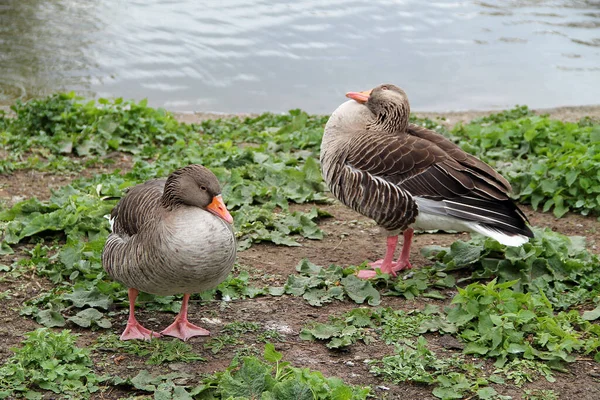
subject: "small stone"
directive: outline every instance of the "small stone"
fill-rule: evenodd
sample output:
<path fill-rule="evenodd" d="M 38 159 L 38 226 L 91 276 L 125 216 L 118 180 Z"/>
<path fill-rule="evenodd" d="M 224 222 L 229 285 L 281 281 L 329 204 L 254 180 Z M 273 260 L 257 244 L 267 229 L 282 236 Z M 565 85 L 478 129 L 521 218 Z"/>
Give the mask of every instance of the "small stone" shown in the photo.
<path fill-rule="evenodd" d="M 213 325 L 218 325 L 222 324 L 222 321 L 218 318 L 208 318 L 205 317 L 201 318 L 201 320 L 202 322 Z"/>

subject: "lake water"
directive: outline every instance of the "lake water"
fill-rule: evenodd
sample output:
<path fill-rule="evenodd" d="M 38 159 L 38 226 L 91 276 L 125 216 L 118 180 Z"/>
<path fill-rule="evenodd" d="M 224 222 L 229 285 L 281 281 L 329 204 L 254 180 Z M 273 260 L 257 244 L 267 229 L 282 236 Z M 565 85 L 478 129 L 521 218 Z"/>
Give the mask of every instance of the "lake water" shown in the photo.
<path fill-rule="evenodd" d="M 518 104 L 543 107 L 600 103 L 600 1 L 586 0 L 440 1 L 404 0 L 301 0 L 279 1 L 239 0 L 204 1 L 200 0 L 0 0 L 0 104 L 9 104 L 18 98 L 38 97 L 60 90 L 74 90 L 86 96 L 148 99 L 150 104 L 177 111 L 257 112 L 301 108 L 309 112 L 329 113 L 342 102 L 346 91 L 368 89 L 380 83 L 394 83 L 406 89 L 413 109 L 433 111 L 506 108 Z"/>

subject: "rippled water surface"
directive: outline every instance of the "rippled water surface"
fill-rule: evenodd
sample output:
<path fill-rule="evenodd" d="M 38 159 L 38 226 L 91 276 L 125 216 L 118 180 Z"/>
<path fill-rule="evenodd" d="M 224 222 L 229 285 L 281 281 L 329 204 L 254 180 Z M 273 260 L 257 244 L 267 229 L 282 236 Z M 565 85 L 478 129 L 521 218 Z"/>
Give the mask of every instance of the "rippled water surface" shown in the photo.
<path fill-rule="evenodd" d="M 234 0 L 207 1 L 197 0 L 0 0 L 0 104 L 9 104 L 16 99 L 36 97 L 60 90 L 74 90 L 88 96 L 148 98 L 150 104 L 178 111 L 209 111 L 234 112 L 283 111 L 298 107 L 310 112 L 329 113 L 343 100 L 345 91 L 368 89 L 382 82 L 396 83 L 406 89 L 414 110 L 445 110 L 502 108 L 520 104 L 541 107 L 600 103 L 600 0 L 435 1 L 409 0 L 300 0 L 280 1 Z"/>

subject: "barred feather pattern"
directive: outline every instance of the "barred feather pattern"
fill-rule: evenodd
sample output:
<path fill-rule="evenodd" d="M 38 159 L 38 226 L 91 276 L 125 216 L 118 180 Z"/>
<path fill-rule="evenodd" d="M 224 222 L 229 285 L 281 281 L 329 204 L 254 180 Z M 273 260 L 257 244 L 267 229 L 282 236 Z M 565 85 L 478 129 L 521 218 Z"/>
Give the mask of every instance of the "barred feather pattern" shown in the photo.
<path fill-rule="evenodd" d="M 417 213 L 417 206 L 411 195 L 397 186 L 390 182 L 356 168 L 347 162 L 335 158 L 344 158 L 335 155 L 330 159 L 330 153 L 325 151 L 322 158 L 323 176 L 333 195 L 345 205 L 362 214 L 375 220 L 377 224 L 389 230 L 404 230 L 415 221 Z"/>

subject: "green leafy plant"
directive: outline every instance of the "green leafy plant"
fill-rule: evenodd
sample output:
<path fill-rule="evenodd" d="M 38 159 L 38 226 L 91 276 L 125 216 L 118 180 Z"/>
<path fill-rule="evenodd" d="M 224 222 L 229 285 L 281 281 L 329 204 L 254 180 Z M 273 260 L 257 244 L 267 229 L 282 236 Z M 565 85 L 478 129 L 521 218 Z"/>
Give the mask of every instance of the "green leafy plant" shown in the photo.
<path fill-rule="evenodd" d="M 535 237 L 520 247 L 506 247 L 489 238 L 477 237 L 467 242 L 459 241 L 453 243 L 450 248 L 432 247 L 423 249 L 424 253 L 430 255 L 436 262 L 435 268 L 445 271 L 450 271 L 468 268 L 474 270 L 468 279 L 488 279 L 496 276 L 498 282 L 516 281 L 511 289 L 524 292 L 529 291 L 536 293 L 540 290 L 544 292 L 551 303 L 560 310 L 595 298 L 600 292 L 600 271 L 597 267 L 600 263 L 599 257 L 585 249 L 585 238 L 573 236 L 569 237 L 547 229 L 542 230 L 534 228 Z"/>
<path fill-rule="evenodd" d="M 467 343 L 464 350 L 465 354 L 474 354 L 497 358 L 496 366 L 502 366 L 510 359 L 521 357 L 531 360 L 545 360 L 557 367 L 563 362 L 575 361 L 574 352 L 598 352 L 599 344 L 600 326 L 591 324 L 583 319 L 577 311 L 563 312 L 555 314 L 551 304 L 542 292 L 537 294 L 516 292 L 510 288 L 518 282 L 514 281 L 499 283 L 493 280 L 487 284 L 474 283 L 463 289 L 459 288 L 459 292 L 452 301 L 453 306 L 448 309 L 447 321 L 456 325 L 459 331 L 459 337 Z"/>
<path fill-rule="evenodd" d="M 501 368 L 497 369 L 494 373 L 503 375 L 508 380 L 513 381 L 515 385 L 519 386 L 519 387 L 528 382 L 532 382 L 540 376 L 544 376 L 548 382 L 556 382 L 551 369 L 546 363 L 538 361 L 519 359 L 514 359 L 507 363 Z"/>
<path fill-rule="evenodd" d="M 554 390 L 544 389 L 533 389 L 531 390 L 525 390 L 525 395 L 524 400 L 558 400 L 559 398 Z"/>
<path fill-rule="evenodd" d="M 245 344 L 244 340 L 242 340 L 242 335 L 249 333 L 255 333 L 260 330 L 260 326 L 257 322 L 239 321 L 231 323 L 225 325 L 219 334 L 210 338 L 204 345 L 204 347 L 209 348 L 213 354 L 217 354 L 227 346 L 235 346 L 239 348 Z"/>
<path fill-rule="evenodd" d="M 347 313 L 342 317 L 330 317 L 330 323 L 313 323 L 303 329 L 300 333 L 300 338 L 304 340 L 321 340 L 326 341 L 326 346 L 331 349 L 337 349 L 349 346 L 359 340 L 367 344 L 376 339 L 367 333 L 367 328 L 375 328 L 374 319 L 380 318 L 379 314 L 369 309 L 363 308 L 358 308 Z"/>
<path fill-rule="evenodd" d="M 245 298 L 253 298 L 260 295 L 264 295 L 268 294 L 268 288 L 259 288 L 249 284 L 250 274 L 246 271 L 242 270 L 236 275 L 230 274 L 227 279 L 222 282 L 214 289 L 206 291 L 200 294 L 200 298 L 203 300 L 211 300 L 219 297 L 224 300 L 228 301 Z"/>
<path fill-rule="evenodd" d="M 408 312 L 401 310 L 395 310 L 388 308 L 379 308 L 356 308 L 346 313 L 340 317 L 330 316 L 329 323 L 309 323 L 300 333 L 300 338 L 304 340 L 318 340 L 325 341 L 328 348 L 337 349 L 349 346 L 359 340 L 367 344 L 377 340 L 382 340 L 388 344 L 395 343 L 398 339 L 409 338 L 425 332 L 435 325 L 437 330 L 441 329 L 433 322 L 438 311 L 435 307 L 426 307 L 424 311 L 415 310 Z"/>
<path fill-rule="evenodd" d="M 131 378 L 112 377 L 111 381 L 112 385 L 129 386 L 141 391 L 153 393 L 155 399 L 190 400 L 196 395 L 202 391 L 203 387 L 186 384 L 193 377 L 187 374 L 177 372 L 161 375 L 153 375 L 146 370 L 141 370 L 138 374 Z"/>
<path fill-rule="evenodd" d="M 291 366 L 289 362 L 283 361 L 283 355 L 275 350 L 272 344 L 266 343 L 263 358 L 248 356 L 233 360 L 230 366 L 224 371 L 218 372 L 201 380 L 200 384 L 192 384 L 190 375 L 179 373 L 172 373 L 164 375 L 153 375 L 145 370 L 140 371 L 136 376 L 130 379 L 112 378 L 112 384 L 129 385 L 139 390 L 154 393 L 155 398 L 176 399 L 208 398 L 215 399 L 287 399 L 316 400 L 323 399 L 358 400 L 367 399 L 371 393 L 370 388 L 348 385 L 338 378 L 326 378 L 320 372 Z"/>
<path fill-rule="evenodd" d="M 404 340 L 404 344 L 395 345 L 395 355 L 384 357 L 380 360 L 373 360 L 371 368 L 372 373 L 394 383 L 400 383 L 408 381 L 425 384 L 434 385 L 433 395 L 441 399 L 463 399 L 469 394 L 477 395 L 481 399 L 496 399 L 507 398 L 499 395 L 492 387 L 488 386 L 490 382 L 498 383 L 502 381 L 498 376 L 492 376 L 488 378 L 483 377 L 479 367 L 465 361 L 462 356 L 456 355 L 445 358 L 440 358 L 427 347 L 427 341 L 421 336 L 415 341 Z"/>
<path fill-rule="evenodd" d="M 89 398 L 91 394 L 99 390 L 98 384 L 104 379 L 95 374 L 91 368 L 92 362 L 88 350 L 77 347 L 75 343 L 77 337 L 66 330 L 56 334 L 46 328 L 41 328 L 26 334 L 26 338 L 23 342 L 22 347 L 10 349 L 15 353 L 0 368 L 0 398 L 13 398 L 18 395 L 30 399 L 42 399 L 44 391 L 49 391 L 67 398 Z"/>
<path fill-rule="evenodd" d="M 234 363 L 223 373 L 218 373 L 211 379 L 204 382 L 206 392 L 212 392 L 216 398 L 252 398 L 275 399 L 329 399 L 333 398 L 353 400 L 366 399 L 370 393 L 370 389 L 346 385 L 340 378 L 326 378 L 320 372 L 307 369 L 294 368 L 288 362 L 282 361 L 283 355 L 275 350 L 273 344 L 265 344 L 264 362 L 254 357 L 245 357 L 238 363 Z"/>
<path fill-rule="evenodd" d="M 370 305 L 378 305 L 381 301 L 379 292 L 374 288 L 370 282 L 357 278 L 354 274 L 357 270 L 353 268 L 342 269 L 340 266 L 331 266 L 327 268 L 316 265 L 304 258 L 296 267 L 300 275 L 290 275 L 284 287 L 280 290 L 272 288 L 271 293 L 281 294 L 285 293 L 297 296 L 301 296 L 310 304 L 314 306 L 321 306 L 334 300 L 344 300 L 346 296 L 355 302 L 359 304 L 366 302 Z"/>
<path fill-rule="evenodd" d="M 182 362 L 205 361 L 203 357 L 193 352 L 192 347 L 188 344 L 179 340 L 160 339 L 148 341 L 123 341 L 119 340 L 118 336 L 113 334 L 105 334 L 98 338 L 92 347 L 93 350 L 100 352 L 112 352 L 119 351 L 145 358 L 147 358 L 146 363 L 152 365 L 175 362 Z"/>
<path fill-rule="evenodd" d="M 570 210 L 576 211 L 586 215 L 591 212 L 597 214 L 600 210 L 600 185 L 598 185 L 598 163 L 600 159 L 600 123 L 585 119 L 577 123 L 559 121 L 551 119 L 546 115 L 535 116 L 525 106 L 517 108 L 464 124 L 459 124 L 452 129 L 451 134 L 461 147 L 488 162 L 497 168 L 509 179 L 515 194 L 521 202 L 530 203 L 536 209 L 541 206 L 543 212 L 553 209 L 555 216 L 560 217 Z"/>
<path fill-rule="evenodd" d="M 143 100 L 139 102 L 125 101 L 121 98 L 110 101 L 103 99 L 87 101 L 71 92 L 57 94 L 41 99 L 36 99 L 25 102 L 17 101 L 11 108 L 16 118 L 3 117 L 0 132 L 0 139 L 7 150 L 8 158 L 0 162 L 0 172 L 7 172 L 20 168 L 30 168 L 68 170 L 79 169 L 84 165 L 81 160 L 66 156 L 88 157 L 95 155 L 104 155 L 108 152 L 117 150 L 134 153 L 155 152 L 154 148 L 164 145 L 173 145 L 178 136 L 172 131 L 194 131 L 191 126 L 179 124 L 172 115 L 164 110 L 147 107 L 147 101 Z"/>
<path fill-rule="evenodd" d="M 405 271 L 399 274 L 397 279 L 392 279 L 384 274 L 381 275 L 375 280 L 377 287 L 383 287 L 387 289 L 385 296 L 401 296 L 409 300 L 411 300 L 418 296 L 422 296 L 427 298 L 442 299 L 447 297 L 437 289 L 447 289 L 455 287 L 455 277 L 436 267 L 425 266 L 417 269 Z"/>

